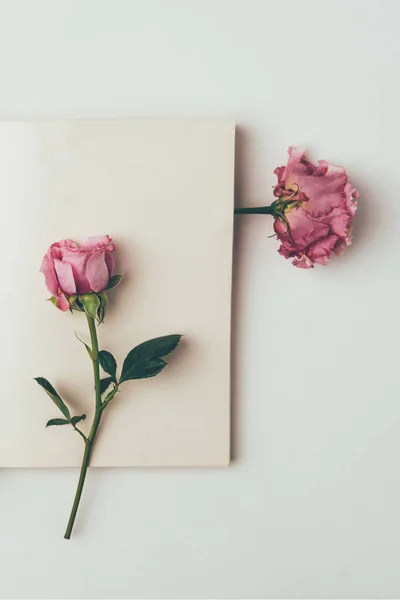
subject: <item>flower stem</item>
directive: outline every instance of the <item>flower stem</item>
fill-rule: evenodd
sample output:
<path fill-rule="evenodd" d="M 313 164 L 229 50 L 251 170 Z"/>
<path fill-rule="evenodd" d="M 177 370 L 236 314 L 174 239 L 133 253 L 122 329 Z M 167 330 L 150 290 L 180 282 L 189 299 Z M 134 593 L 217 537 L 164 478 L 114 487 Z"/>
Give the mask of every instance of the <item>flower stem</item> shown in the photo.
<path fill-rule="evenodd" d="M 235 208 L 234 211 L 235 214 L 270 214 L 268 215 L 274 214 L 274 210 L 272 206 L 266 206 L 262 207 L 240 208 Z"/>
<path fill-rule="evenodd" d="M 96 409 L 101 406 L 100 376 L 100 369 L 98 357 L 99 350 L 98 343 L 96 327 L 95 321 L 93 317 L 86 315 L 88 323 L 90 333 L 91 341 L 92 358 L 94 379 L 95 393 L 96 405 Z"/>
<path fill-rule="evenodd" d="M 64 537 L 66 539 L 70 539 L 75 520 L 81 497 L 89 463 L 92 445 L 88 440 L 85 444 L 85 450 L 78 484 L 75 497 L 70 516 Z"/>
<path fill-rule="evenodd" d="M 101 398 L 100 381 L 100 371 L 98 355 L 99 351 L 95 319 L 86 314 L 89 327 L 91 342 L 91 346 L 93 369 L 95 393 L 95 414 L 90 432 L 85 442 L 85 449 L 77 488 L 73 505 L 64 538 L 70 539 L 81 498 L 94 442 L 100 423 L 103 410 Z"/>

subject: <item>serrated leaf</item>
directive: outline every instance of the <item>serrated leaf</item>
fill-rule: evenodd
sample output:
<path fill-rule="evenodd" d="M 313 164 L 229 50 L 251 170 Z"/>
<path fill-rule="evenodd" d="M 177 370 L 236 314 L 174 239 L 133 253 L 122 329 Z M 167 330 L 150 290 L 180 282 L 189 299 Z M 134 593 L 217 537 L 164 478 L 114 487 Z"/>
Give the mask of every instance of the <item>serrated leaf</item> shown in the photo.
<path fill-rule="evenodd" d="M 48 380 L 42 377 L 34 378 L 38 384 L 42 387 L 65 417 L 70 421 L 70 412 L 68 408 L 63 401 L 55 389 Z"/>
<path fill-rule="evenodd" d="M 111 383 L 113 383 L 114 379 L 113 377 L 105 377 L 107 378 L 102 378 L 100 381 L 100 391 L 102 395 L 106 390 L 107 390 Z"/>
<path fill-rule="evenodd" d="M 110 277 L 107 287 L 106 286 L 105 290 L 109 290 L 115 288 L 120 282 L 122 280 L 123 274 L 114 274 L 114 275 Z"/>
<path fill-rule="evenodd" d="M 107 312 L 108 306 L 108 297 L 106 292 L 102 292 L 98 294 L 98 296 L 100 301 L 100 305 L 98 309 L 98 315 L 99 323 L 102 323 L 104 320 Z"/>
<path fill-rule="evenodd" d="M 99 362 L 103 370 L 114 378 L 116 377 L 117 364 L 115 359 L 113 355 L 109 352 L 105 350 L 103 350 L 98 353 Z"/>
<path fill-rule="evenodd" d="M 76 337 L 85 347 L 91 359 L 92 359 L 92 352 L 89 346 L 82 340 L 79 337 L 76 333 L 77 332 L 74 332 Z"/>
<path fill-rule="evenodd" d="M 72 425 L 75 425 L 81 421 L 86 419 L 86 415 L 84 413 L 83 415 L 77 416 L 72 417 L 70 422 L 71 422 Z"/>
<path fill-rule="evenodd" d="M 147 368 L 156 370 L 156 366 L 155 361 L 171 353 L 176 348 L 182 336 L 178 334 L 173 334 L 152 339 L 142 343 L 131 350 L 126 357 L 123 365 L 120 383 L 132 379 L 136 379 L 146 377 L 146 376 L 138 377 L 137 374 Z M 161 361 L 164 363 L 158 371 L 151 375 L 147 375 L 147 377 L 151 377 L 159 373 L 165 365 L 165 361 Z"/>
<path fill-rule="evenodd" d="M 87 315 L 97 320 L 98 314 L 98 309 L 100 305 L 100 300 L 96 293 L 90 293 L 88 294 L 80 295 L 79 300 L 83 308 Z"/>
<path fill-rule="evenodd" d="M 68 424 L 70 423 L 68 420 L 60 418 L 54 418 L 56 419 L 52 419 L 47 422 L 46 427 L 52 426 L 56 426 Z"/>

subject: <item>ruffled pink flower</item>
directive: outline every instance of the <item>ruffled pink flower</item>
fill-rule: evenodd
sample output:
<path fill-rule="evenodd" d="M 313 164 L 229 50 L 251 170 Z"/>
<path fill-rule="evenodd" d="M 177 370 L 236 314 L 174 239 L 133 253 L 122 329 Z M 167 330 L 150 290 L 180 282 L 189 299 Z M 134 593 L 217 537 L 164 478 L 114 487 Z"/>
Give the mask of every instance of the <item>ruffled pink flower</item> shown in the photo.
<path fill-rule="evenodd" d="M 84 294 L 92 292 L 100 292 L 106 288 L 114 268 L 114 259 L 112 253 L 116 249 L 110 237 L 107 235 L 89 238 L 80 246 L 71 240 L 62 240 L 51 245 L 43 259 L 40 270 L 44 275 L 47 288 L 56 299 L 56 306 L 66 312 L 69 308 L 69 303 L 66 296 Z"/>
<path fill-rule="evenodd" d="M 317 167 L 305 159 L 305 150 L 291 146 L 288 151 L 289 156 L 288 165 L 276 168 L 274 172 L 279 179 L 273 194 L 279 198 L 274 204 L 282 211 L 287 222 L 279 217 L 275 219 L 274 228 L 281 245 L 278 251 L 286 258 L 293 258 L 293 264 L 300 268 L 313 268 L 315 263 L 326 265 L 332 252 L 338 254 L 351 243 L 352 222 L 357 206 L 358 193 L 349 182 L 344 168 L 334 166 L 323 160 L 318 161 Z"/>

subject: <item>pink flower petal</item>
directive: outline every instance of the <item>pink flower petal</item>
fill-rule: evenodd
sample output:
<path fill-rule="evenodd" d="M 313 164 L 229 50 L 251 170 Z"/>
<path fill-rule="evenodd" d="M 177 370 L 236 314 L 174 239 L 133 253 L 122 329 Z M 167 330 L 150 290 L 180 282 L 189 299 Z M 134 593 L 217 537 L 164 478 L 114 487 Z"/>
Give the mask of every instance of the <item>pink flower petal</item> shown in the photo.
<path fill-rule="evenodd" d="M 55 269 L 58 279 L 60 289 L 65 293 L 69 295 L 77 293 L 76 287 L 73 274 L 72 268 L 70 264 L 62 261 L 58 259 L 54 259 L 54 265 Z"/>
<path fill-rule="evenodd" d="M 337 207 L 332 210 L 330 214 L 322 218 L 321 221 L 329 226 L 332 233 L 342 238 L 348 243 L 349 233 L 351 223 L 352 219 L 352 215 L 348 212 L 342 207 Z"/>
<path fill-rule="evenodd" d="M 293 264 L 301 268 L 310 268 L 314 262 L 326 264 L 331 253 L 339 253 L 342 248 L 351 243 L 352 220 L 356 210 L 358 193 L 349 182 L 344 168 L 332 165 L 321 159 L 316 167 L 306 159 L 304 150 L 300 148 L 290 147 L 287 165 L 274 170 L 279 180 L 273 192 L 277 199 L 277 207 L 283 210 L 289 226 L 281 219 L 276 217 L 274 227 L 281 244 L 278 252 L 287 258 L 294 258 Z"/>
<path fill-rule="evenodd" d="M 58 292 L 58 282 L 54 266 L 53 260 L 47 254 L 43 259 L 40 270 L 40 272 L 44 274 L 45 278 L 45 283 L 47 288 L 52 295 L 56 296 Z"/>
<path fill-rule="evenodd" d="M 301 191 L 309 199 L 305 204 L 306 210 L 313 216 L 318 217 L 324 215 L 329 214 L 332 209 L 341 205 L 345 197 L 345 188 L 347 181 L 347 176 L 345 170 L 340 167 L 336 167 L 332 165 L 328 165 L 327 172 L 323 175 L 308 177 L 299 176 L 298 180 L 298 184 Z"/>
<path fill-rule="evenodd" d="M 312 262 L 307 256 L 303 255 L 299 258 L 295 258 L 292 262 L 293 265 L 299 268 L 303 269 L 314 268 L 314 266 Z"/>
<path fill-rule="evenodd" d="M 60 310 L 64 311 L 64 312 L 69 310 L 69 303 L 64 294 L 62 293 L 61 293 L 56 296 L 57 300 L 57 304 L 56 305 Z"/>
<path fill-rule="evenodd" d="M 113 273 L 114 269 L 114 258 L 112 254 L 112 253 L 107 251 L 105 254 L 105 261 L 108 269 L 109 275 L 109 277 L 111 277 Z"/>
<path fill-rule="evenodd" d="M 114 251 L 116 249 L 112 243 L 112 239 L 107 235 L 103 236 L 97 236 L 88 238 L 81 246 L 81 250 L 86 250 L 84 251 L 90 250 L 101 249 L 110 251 Z"/>
<path fill-rule="evenodd" d="M 335 235 L 331 235 L 326 237 L 311 244 L 307 250 L 307 256 L 312 262 L 321 264 L 326 265 L 328 261 L 329 257 L 338 241 L 338 237 Z"/>
<path fill-rule="evenodd" d="M 68 239 L 64 239 L 52 244 L 52 248 L 59 248 L 64 249 L 62 248 L 75 249 L 79 249 L 79 247 L 77 243 L 72 240 Z"/>
<path fill-rule="evenodd" d="M 308 212 L 300 206 L 291 210 L 285 214 L 289 224 L 289 230 L 286 223 L 279 219 L 275 220 L 274 227 L 278 238 L 282 243 L 285 249 L 286 254 L 289 253 L 286 257 L 293 256 L 293 253 L 300 254 L 314 241 L 328 235 L 330 230 L 327 224 L 312 219 Z"/>
<path fill-rule="evenodd" d="M 341 167 L 335 166 L 330 164 L 325 161 L 318 161 L 318 166 L 314 165 L 307 160 L 305 156 L 305 150 L 301 148 L 296 148 L 292 146 L 288 149 L 289 157 L 287 166 L 278 168 L 274 171 L 278 176 L 278 185 L 274 195 L 279 195 L 279 189 L 291 190 L 295 191 L 298 190 L 307 197 L 306 209 L 313 216 L 319 216 L 322 214 L 328 214 L 333 207 L 340 205 L 345 196 L 345 188 L 347 181 L 347 176 L 345 170 Z"/>
<path fill-rule="evenodd" d="M 42 262 L 41 269 L 45 276 L 46 285 L 51 293 L 57 298 L 58 306 L 63 310 L 69 310 L 68 302 L 64 294 L 82 294 L 94 291 L 102 291 L 107 285 L 114 268 L 114 259 L 112 254 L 116 249 L 110 237 L 106 235 L 89 238 L 80 248 L 73 240 L 65 239 L 51 245 Z"/>
<path fill-rule="evenodd" d="M 104 290 L 108 283 L 109 279 L 109 273 L 107 265 L 105 259 L 105 252 L 100 252 L 92 255 L 89 259 L 87 263 L 86 272 L 86 276 L 90 286 L 91 290 L 98 292 Z"/>
<path fill-rule="evenodd" d="M 81 251 L 74 253 L 70 253 L 64 257 L 63 262 L 70 264 L 72 269 L 74 279 L 76 287 L 76 293 L 81 294 L 88 293 L 90 290 L 90 286 L 86 275 L 86 271 L 88 259 L 91 255 L 90 252 Z"/>

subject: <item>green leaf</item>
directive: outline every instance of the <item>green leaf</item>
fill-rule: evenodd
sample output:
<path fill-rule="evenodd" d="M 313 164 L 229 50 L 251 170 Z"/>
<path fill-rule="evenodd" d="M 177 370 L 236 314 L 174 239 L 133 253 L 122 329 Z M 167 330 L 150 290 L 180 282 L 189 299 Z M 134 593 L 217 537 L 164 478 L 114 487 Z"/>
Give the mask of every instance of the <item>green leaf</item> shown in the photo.
<path fill-rule="evenodd" d="M 102 395 L 106 390 L 107 390 L 111 383 L 112 383 L 115 381 L 113 377 L 105 377 L 107 378 L 102 378 L 100 381 L 100 391 Z"/>
<path fill-rule="evenodd" d="M 92 359 L 92 352 L 89 346 L 82 340 L 79 337 L 76 333 L 77 332 L 74 332 L 77 339 L 85 346 L 88 353 L 91 359 Z"/>
<path fill-rule="evenodd" d="M 57 298 L 55 296 L 51 296 L 48 300 L 49 301 L 55 306 L 57 306 Z"/>
<path fill-rule="evenodd" d="M 60 418 L 54 418 L 56 419 L 52 419 L 47 422 L 46 427 L 50 426 L 63 425 L 71 423 L 68 420 Z"/>
<path fill-rule="evenodd" d="M 145 359 L 153 359 L 163 357 L 171 353 L 177 346 L 182 336 L 178 334 L 169 335 L 155 338 L 144 342 L 132 349 L 126 358 L 133 363 L 141 361 Z"/>
<path fill-rule="evenodd" d="M 101 350 L 98 354 L 100 364 L 104 371 L 110 375 L 114 378 L 116 377 L 117 364 L 115 359 L 113 355 L 109 352 L 105 350 Z"/>
<path fill-rule="evenodd" d="M 79 302 L 79 298 L 77 294 L 72 294 L 74 295 L 66 296 L 69 303 L 69 308 L 71 312 L 75 310 L 76 311 L 83 311 L 83 309 Z"/>
<path fill-rule="evenodd" d="M 130 351 L 126 357 L 123 365 L 121 377 L 121 382 L 131 379 L 136 379 L 146 377 L 151 377 L 159 373 L 166 364 L 164 360 L 162 365 L 158 363 L 159 370 L 157 371 L 157 366 L 154 362 L 172 352 L 176 348 L 182 336 L 178 334 L 174 334 L 151 339 L 137 346 Z M 141 375 L 139 378 L 138 374 L 146 372 L 147 369 L 156 371 L 150 375 Z"/>
<path fill-rule="evenodd" d="M 109 290 L 115 288 L 120 282 L 122 280 L 123 274 L 115 274 L 111 277 L 110 278 L 107 287 L 106 286 L 105 290 Z"/>
<path fill-rule="evenodd" d="M 34 378 L 38 384 L 42 387 L 65 417 L 70 421 L 70 412 L 68 408 L 63 401 L 55 389 L 45 378 L 41 377 Z"/>
<path fill-rule="evenodd" d="M 132 366 L 125 374 L 121 379 L 120 383 L 129 380 L 150 378 L 155 376 L 159 374 L 167 364 L 162 358 L 158 358 L 156 359 L 150 359 L 137 364 Z"/>
<path fill-rule="evenodd" d="M 71 422 L 72 425 L 75 425 L 81 421 L 86 419 L 86 415 L 84 413 L 83 415 L 77 416 L 72 417 L 70 422 Z"/>
<path fill-rule="evenodd" d="M 102 323 L 104 320 L 107 312 L 108 306 L 108 297 L 105 291 L 98 294 L 98 296 L 100 301 L 100 305 L 98 311 L 98 315 L 99 323 Z"/>
<path fill-rule="evenodd" d="M 90 293 L 88 294 L 80 295 L 79 300 L 83 307 L 83 308 L 87 315 L 95 319 L 99 318 L 98 317 L 98 309 L 100 305 L 100 300 L 96 293 Z"/>

